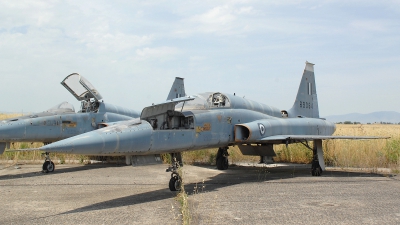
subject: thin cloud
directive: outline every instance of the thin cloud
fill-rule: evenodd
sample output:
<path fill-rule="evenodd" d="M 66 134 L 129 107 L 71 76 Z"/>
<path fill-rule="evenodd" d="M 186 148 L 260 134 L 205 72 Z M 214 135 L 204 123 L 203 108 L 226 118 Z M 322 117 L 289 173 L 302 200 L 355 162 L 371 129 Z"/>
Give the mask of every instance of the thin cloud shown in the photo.
<path fill-rule="evenodd" d="M 137 49 L 136 51 L 136 55 L 141 59 L 146 59 L 150 58 L 155 59 L 167 59 L 172 57 L 180 52 L 177 48 L 172 47 L 168 47 L 164 46 L 164 47 L 153 48 L 145 47 L 147 48 Z"/>

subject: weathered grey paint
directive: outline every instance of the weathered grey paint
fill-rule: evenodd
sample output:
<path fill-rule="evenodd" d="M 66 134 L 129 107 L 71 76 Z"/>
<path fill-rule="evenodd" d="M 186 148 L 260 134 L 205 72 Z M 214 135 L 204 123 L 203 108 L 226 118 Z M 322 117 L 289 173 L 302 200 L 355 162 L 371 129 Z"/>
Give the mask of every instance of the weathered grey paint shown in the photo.
<path fill-rule="evenodd" d="M 100 108 L 99 112 L 79 113 L 71 113 L 56 115 L 39 116 L 30 118 L 30 117 L 19 118 L 0 122 L 0 142 L 53 142 L 97 129 L 98 124 L 127 120 L 132 119 L 132 115 L 138 117 L 138 113 L 132 110 L 114 106 L 110 107 L 104 103 L 100 103 Z M 112 109 L 111 112 L 107 112 L 107 108 Z M 114 112 L 119 112 L 121 114 L 114 113 Z"/>

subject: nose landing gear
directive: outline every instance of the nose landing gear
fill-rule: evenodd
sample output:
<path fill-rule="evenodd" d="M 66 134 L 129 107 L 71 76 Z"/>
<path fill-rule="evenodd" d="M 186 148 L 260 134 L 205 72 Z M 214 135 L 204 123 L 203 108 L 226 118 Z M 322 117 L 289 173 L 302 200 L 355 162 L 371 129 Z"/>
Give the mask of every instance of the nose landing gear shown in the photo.
<path fill-rule="evenodd" d="M 172 172 L 171 174 L 171 178 L 169 182 L 169 187 L 170 191 L 181 191 L 182 179 L 178 172 L 178 168 L 180 167 L 180 162 L 176 160 L 178 159 L 172 154 L 170 155 L 174 156 L 172 158 L 172 165 L 165 171 L 168 172 Z M 178 158 L 180 156 L 180 152 L 179 154 Z"/>
<path fill-rule="evenodd" d="M 51 160 L 49 156 L 49 152 L 42 153 L 45 155 L 45 162 L 43 164 L 42 168 L 42 172 L 46 173 L 51 172 L 53 172 L 55 168 L 55 166 L 53 162 Z"/>

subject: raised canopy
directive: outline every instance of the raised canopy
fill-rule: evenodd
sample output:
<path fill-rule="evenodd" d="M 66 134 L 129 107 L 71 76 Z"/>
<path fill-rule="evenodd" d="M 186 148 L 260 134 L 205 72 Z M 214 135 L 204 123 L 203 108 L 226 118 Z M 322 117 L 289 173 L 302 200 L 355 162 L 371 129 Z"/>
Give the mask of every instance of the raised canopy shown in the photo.
<path fill-rule="evenodd" d="M 96 99 L 98 101 L 102 100 L 102 97 L 95 87 L 88 81 L 83 77 L 77 73 L 74 73 L 69 75 L 60 83 L 79 101 L 85 100 L 89 100 L 92 98 Z"/>

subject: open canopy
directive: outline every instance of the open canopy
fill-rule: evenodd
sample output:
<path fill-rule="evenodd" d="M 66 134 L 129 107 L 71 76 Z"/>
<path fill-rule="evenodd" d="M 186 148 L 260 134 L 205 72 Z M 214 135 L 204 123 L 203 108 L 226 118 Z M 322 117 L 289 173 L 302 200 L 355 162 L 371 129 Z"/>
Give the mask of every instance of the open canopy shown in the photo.
<path fill-rule="evenodd" d="M 69 75 L 60 83 L 79 101 L 85 100 L 87 101 L 92 98 L 96 99 L 98 101 L 102 100 L 102 97 L 95 87 L 88 81 L 83 77 L 77 73 L 74 73 Z"/>

